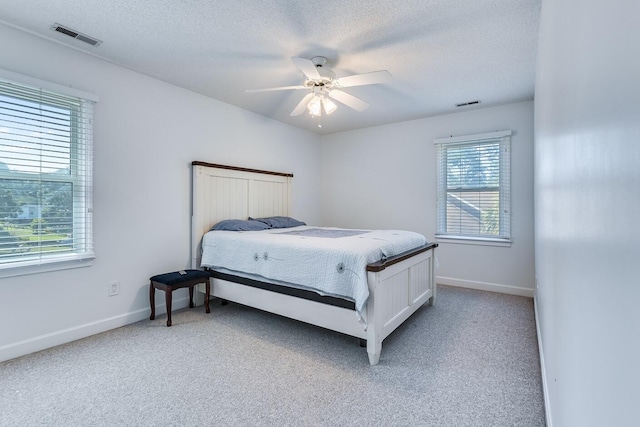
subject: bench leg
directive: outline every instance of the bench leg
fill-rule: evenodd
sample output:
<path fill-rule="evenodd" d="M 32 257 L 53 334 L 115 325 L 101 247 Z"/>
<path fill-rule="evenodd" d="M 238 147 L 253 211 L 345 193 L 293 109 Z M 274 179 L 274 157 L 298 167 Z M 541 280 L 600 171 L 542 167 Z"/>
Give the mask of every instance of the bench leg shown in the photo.
<path fill-rule="evenodd" d="M 152 282 L 151 282 L 149 287 L 149 291 L 150 303 L 151 311 L 150 320 L 154 320 L 155 318 L 155 289 Z"/>
<path fill-rule="evenodd" d="M 170 327 L 172 324 L 171 318 L 172 300 L 172 293 L 173 289 L 171 287 L 167 287 L 165 291 L 166 306 L 167 314 L 167 327 Z"/>
<path fill-rule="evenodd" d="M 195 306 L 193 300 L 194 290 L 194 286 L 196 285 L 190 285 L 189 288 L 189 294 L 190 300 L 189 307 L 192 308 Z"/>

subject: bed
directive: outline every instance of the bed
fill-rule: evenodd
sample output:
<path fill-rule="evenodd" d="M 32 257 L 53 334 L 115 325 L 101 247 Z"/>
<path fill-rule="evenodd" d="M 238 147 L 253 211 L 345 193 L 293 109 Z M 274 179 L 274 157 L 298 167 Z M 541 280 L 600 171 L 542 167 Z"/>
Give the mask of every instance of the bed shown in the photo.
<path fill-rule="evenodd" d="M 415 240 L 408 246 L 406 242 L 391 245 L 389 230 L 347 230 L 303 225 L 274 230 L 241 232 L 223 231 L 210 231 L 213 225 L 225 220 L 277 217 L 290 218 L 292 174 L 241 168 L 196 161 L 192 163 L 192 268 L 210 268 L 212 272 L 210 296 L 242 304 L 356 337 L 365 342 L 370 364 L 375 366 L 379 361 L 383 340 L 425 303 L 433 304 L 437 295 L 434 277 L 434 251 L 438 244 Z M 322 241 L 331 246 L 337 241 L 347 241 L 347 237 L 362 240 L 384 240 L 384 250 L 378 259 L 368 258 L 362 272 L 341 259 L 329 265 L 333 275 L 321 274 L 327 287 L 319 293 L 309 289 L 302 276 L 295 278 L 275 279 L 262 271 L 241 272 L 239 267 L 224 264 L 211 258 L 211 245 L 207 240 L 212 233 L 217 233 L 215 239 L 231 234 L 230 240 L 240 241 L 258 234 L 258 239 L 277 239 L 280 246 L 283 241 L 299 242 Z M 248 260 L 246 266 L 274 266 L 306 249 L 296 248 L 287 256 L 280 255 L 282 247 L 263 249 L 250 242 L 250 253 L 254 259 Z M 346 297 L 335 291 L 333 285 L 348 276 L 355 276 L 364 281 L 364 289 Z M 335 238 L 314 235 L 328 230 L 339 233 Z M 416 233 L 394 231 L 395 234 L 407 233 L 412 239 Z M 198 292 L 205 293 L 202 285 Z"/>

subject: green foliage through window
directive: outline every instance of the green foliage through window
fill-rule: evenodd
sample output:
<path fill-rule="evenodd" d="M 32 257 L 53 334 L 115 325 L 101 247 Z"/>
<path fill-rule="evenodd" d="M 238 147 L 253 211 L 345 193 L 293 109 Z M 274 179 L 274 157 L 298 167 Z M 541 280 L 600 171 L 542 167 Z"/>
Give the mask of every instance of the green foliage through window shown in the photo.
<path fill-rule="evenodd" d="M 92 127 L 92 102 L 76 97 L 51 92 L 0 79 L 0 267 L 36 260 L 70 258 L 92 257 L 91 220 L 91 181 L 92 157 L 91 153 Z"/>

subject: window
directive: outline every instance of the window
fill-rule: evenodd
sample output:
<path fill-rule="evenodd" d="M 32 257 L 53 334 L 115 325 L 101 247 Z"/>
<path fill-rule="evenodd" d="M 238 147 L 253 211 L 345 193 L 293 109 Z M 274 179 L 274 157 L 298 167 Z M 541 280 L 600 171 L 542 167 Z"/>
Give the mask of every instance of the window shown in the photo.
<path fill-rule="evenodd" d="M 92 123 L 93 99 L 72 89 L 37 81 L 0 70 L 0 272 L 11 268 L 39 266 L 66 261 L 81 261 L 93 258 L 92 223 Z"/>
<path fill-rule="evenodd" d="M 437 226 L 436 237 L 443 238 L 490 241 L 499 242 L 510 242 L 510 139 L 511 131 L 498 132 L 460 137 L 446 138 L 435 140 L 437 155 Z"/>

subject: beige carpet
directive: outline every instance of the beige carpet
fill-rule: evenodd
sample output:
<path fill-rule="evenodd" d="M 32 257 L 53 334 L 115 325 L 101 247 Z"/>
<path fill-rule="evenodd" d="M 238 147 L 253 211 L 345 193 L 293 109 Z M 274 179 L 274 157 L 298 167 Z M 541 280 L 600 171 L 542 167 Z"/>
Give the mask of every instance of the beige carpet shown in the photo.
<path fill-rule="evenodd" d="M 223 306 L 212 300 L 212 314 L 206 315 L 202 307 L 174 312 L 172 328 L 166 328 L 164 315 L 92 337 L 0 364 L 0 426 L 223 426 L 227 425 L 312 426 L 364 425 L 369 426 L 545 426 L 544 409 L 532 299 L 440 285 L 436 306 L 424 306 L 384 341 L 379 365 L 371 367 L 365 349 L 359 347 L 357 339 L 234 304 Z"/>

